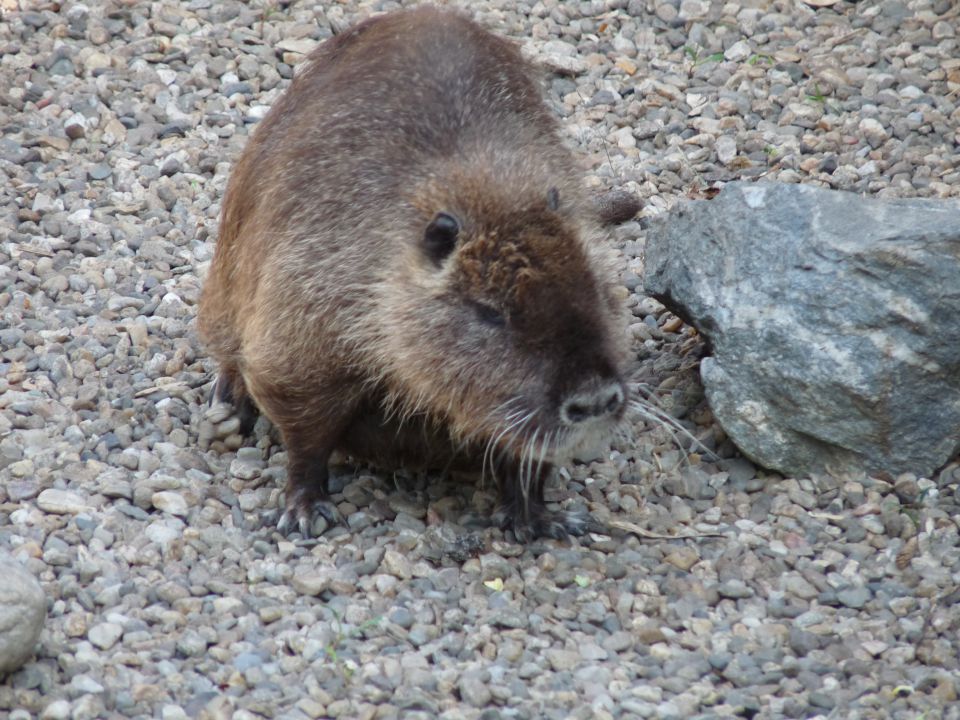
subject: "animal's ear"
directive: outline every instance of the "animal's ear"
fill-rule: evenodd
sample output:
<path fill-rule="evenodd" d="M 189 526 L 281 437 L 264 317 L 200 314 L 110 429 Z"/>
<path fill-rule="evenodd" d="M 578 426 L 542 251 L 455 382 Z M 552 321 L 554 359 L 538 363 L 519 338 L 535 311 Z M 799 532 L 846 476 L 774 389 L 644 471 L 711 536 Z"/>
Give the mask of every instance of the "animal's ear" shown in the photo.
<path fill-rule="evenodd" d="M 423 236 L 423 246 L 425 254 L 438 265 L 453 251 L 460 229 L 460 224 L 454 216 L 444 212 L 439 212 L 427 226 Z"/>
<path fill-rule="evenodd" d="M 552 186 L 547 193 L 547 205 L 549 210 L 554 211 L 558 211 L 560 200 L 558 188 Z"/>

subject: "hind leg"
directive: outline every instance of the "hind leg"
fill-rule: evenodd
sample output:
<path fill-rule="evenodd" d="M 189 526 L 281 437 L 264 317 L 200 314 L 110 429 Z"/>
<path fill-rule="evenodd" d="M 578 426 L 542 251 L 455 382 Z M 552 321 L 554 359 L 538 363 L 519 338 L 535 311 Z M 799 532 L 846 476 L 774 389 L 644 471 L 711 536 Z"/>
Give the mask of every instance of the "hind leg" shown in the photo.
<path fill-rule="evenodd" d="M 252 432 L 257 419 L 258 411 L 247 391 L 242 377 L 235 366 L 222 364 L 216 379 L 210 395 L 209 404 L 212 405 L 217 402 L 221 402 L 231 405 L 240 420 L 240 433 L 245 436 L 249 436 Z"/>
<path fill-rule="evenodd" d="M 303 537 L 310 537 L 315 518 L 322 516 L 331 524 L 339 522 L 340 517 L 335 505 L 329 500 L 328 463 L 334 449 L 341 447 L 344 432 L 355 419 L 360 392 L 351 392 L 352 384 L 348 382 L 322 382 L 314 378 L 305 381 L 300 388 L 263 383 L 250 389 L 258 404 L 279 430 L 287 456 L 287 475 L 284 510 L 278 522 L 278 530 L 285 535 L 298 531 Z"/>
<path fill-rule="evenodd" d="M 544 484 L 554 468 L 547 462 L 537 471 L 533 469 L 526 496 L 523 491 L 521 462 L 516 459 L 502 462 L 496 469 L 499 489 L 499 502 L 493 516 L 494 523 L 504 530 L 512 530 L 518 542 L 525 543 L 537 537 L 564 539 L 571 535 L 579 536 L 596 527 L 596 522 L 588 513 L 579 511 L 552 511 L 547 509 L 543 496 Z"/>

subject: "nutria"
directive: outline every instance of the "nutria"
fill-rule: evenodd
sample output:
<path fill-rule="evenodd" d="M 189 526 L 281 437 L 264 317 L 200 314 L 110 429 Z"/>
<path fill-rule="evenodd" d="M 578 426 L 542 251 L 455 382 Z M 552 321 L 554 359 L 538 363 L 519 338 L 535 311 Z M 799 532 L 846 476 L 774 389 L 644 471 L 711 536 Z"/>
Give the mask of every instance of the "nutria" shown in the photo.
<path fill-rule="evenodd" d="M 316 512 L 332 520 L 337 511 L 327 498 L 328 459 L 335 448 L 382 466 L 434 467 L 471 466 L 496 479 L 500 500 L 493 520 L 520 539 L 584 533 L 590 516 L 547 510 L 542 487 L 553 465 L 580 441 L 611 432 L 623 418 L 627 391 L 623 378 L 626 338 L 622 297 L 614 289 L 615 272 L 571 153 L 562 145 L 557 123 L 543 103 L 536 76 L 512 43 L 489 33 L 461 14 L 425 6 L 365 20 L 317 48 L 252 136 L 233 171 L 224 201 L 219 239 L 200 305 L 200 331 L 220 370 L 213 397 L 250 411 L 251 401 L 279 428 L 288 457 L 286 504 L 278 529 L 309 534 Z"/>

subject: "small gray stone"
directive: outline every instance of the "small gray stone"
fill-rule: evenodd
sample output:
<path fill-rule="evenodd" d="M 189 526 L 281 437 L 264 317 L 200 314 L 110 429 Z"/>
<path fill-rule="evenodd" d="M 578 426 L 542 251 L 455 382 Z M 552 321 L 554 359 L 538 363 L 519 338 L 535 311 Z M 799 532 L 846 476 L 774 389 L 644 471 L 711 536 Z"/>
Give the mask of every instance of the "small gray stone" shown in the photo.
<path fill-rule="evenodd" d="M 635 645 L 636 641 L 634 637 L 629 632 L 620 630 L 613 633 L 608 637 L 603 640 L 602 645 L 608 652 L 619 653 L 629 649 Z"/>
<path fill-rule="evenodd" d="M 205 638 L 199 632 L 188 629 L 181 634 L 176 643 L 176 647 L 179 654 L 188 658 L 198 657 L 205 652 L 209 644 Z"/>
<path fill-rule="evenodd" d="M 749 587 L 740 579 L 734 578 L 720 584 L 717 588 L 717 592 L 723 597 L 733 599 L 742 599 L 754 596 L 753 590 Z"/>
<path fill-rule="evenodd" d="M 174 175 L 182 170 L 182 164 L 180 158 L 175 155 L 171 155 L 165 159 L 160 168 L 162 176 L 170 176 Z"/>
<path fill-rule="evenodd" d="M 871 147 L 876 148 L 880 147 L 888 138 L 889 134 L 880 122 L 872 118 L 864 118 L 859 125 L 859 131 L 867 141 Z"/>
<path fill-rule="evenodd" d="M 748 42 L 741 40 L 730 46 L 724 53 L 724 58 L 729 61 L 734 62 L 741 62 L 748 59 L 752 55 L 752 50 Z"/>
<path fill-rule="evenodd" d="M 129 500 L 133 499 L 133 490 L 129 478 L 120 470 L 116 469 L 109 471 L 99 478 L 99 482 L 100 492 L 107 497 L 112 498 L 123 498 Z"/>
<path fill-rule="evenodd" d="M 558 672 L 571 670 L 579 663 L 580 659 L 578 654 L 569 650 L 551 649 L 547 649 L 544 654 L 553 669 Z"/>
<path fill-rule="evenodd" d="M 152 542 L 162 546 L 166 546 L 182 537 L 182 523 L 178 520 L 170 520 L 153 522 L 144 529 L 144 535 Z M 146 520 L 149 516 L 144 513 L 140 519 Z"/>
<path fill-rule="evenodd" d="M 862 608 L 868 603 L 872 596 L 871 592 L 867 587 L 861 586 L 856 586 L 843 589 L 837 592 L 837 597 L 838 601 L 847 607 L 857 609 Z"/>
<path fill-rule="evenodd" d="M 232 476 L 244 480 L 252 480 L 260 476 L 265 466 L 265 464 L 258 454 L 256 458 L 250 457 L 240 457 L 239 452 L 237 457 L 231 462 L 229 471 Z M 241 448 L 242 450 L 247 448 Z"/>
<path fill-rule="evenodd" d="M 412 571 L 409 559 L 405 556 L 395 550 L 387 550 L 383 555 L 383 567 L 384 571 L 402 580 L 409 580 L 412 575 Z"/>
<path fill-rule="evenodd" d="M 475 707 L 483 707 L 490 703 L 492 699 L 492 695 L 488 687 L 482 671 L 472 671 L 464 673 L 461 678 L 458 687 L 461 699 L 469 705 Z"/>
<path fill-rule="evenodd" d="M 55 700 L 49 703 L 40 714 L 40 720 L 68 720 L 71 716 L 71 706 L 68 700 L 59 699 L 61 700 Z"/>
<path fill-rule="evenodd" d="M 607 105 L 615 103 L 619 98 L 612 91 L 606 90 L 600 90 L 592 96 L 589 102 L 590 106 L 601 105 Z"/>
<path fill-rule="evenodd" d="M 725 165 L 729 165 L 737 156 L 737 143 L 735 138 L 729 135 L 723 135 L 716 139 L 716 151 L 718 161 Z"/>
<path fill-rule="evenodd" d="M 399 607 L 391 611 L 389 615 L 389 621 L 404 629 L 408 629 L 414 624 L 414 616 L 407 608 Z"/>
<path fill-rule="evenodd" d="M 253 95 L 253 89 L 249 82 L 236 82 L 226 84 L 222 87 L 221 92 L 228 97 L 234 94 Z M 163 169 L 163 174 L 170 175 L 180 170 L 178 165 L 174 170 L 172 165 L 170 173 Z"/>
<path fill-rule="evenodd" d="M 75 676 L 71 679 L 70 686 L 72 691 L 79 695 L 92 694 L 99 694 L 105 692 L 105 687 L 99 682 L 88 674 L 80 674 Z"/>
<path fill-rule="evenodd" d="M 804 657 L 821 646 L 817 636 L 794 625 L 790 627 L 789 636 L 789 646 L 798 657 Z"/>
<path fill-rule="evenodd" d="M 239 653 L 233 660 L 233 663 L 237 670 L 244 672 L 251 668 L 262 666 L 264 662 L 263 657 L 258 653 L 249 652 Z"/>
<path fill-rule="evenodd" d="M 99 163 L 90 167 L 88 171 L 88 177 L 92 180 L 104 180 L 112 175 L 112 169 L 107 163 Z"/>
<path fill-rule="evenodd" d="M 798 597 L 804 600 L 811 600 L 817 596 L 818 592 L 816 588 L 801 575 L 796 573 L 790 573 L 782 580 L 784 590 L 791 595 Z"/>
<path fill-rule="evenodd" d="M 303 571 L 295 571 L 290 582 L 292 587 L 300 594 L 314 596 L 319 595 L 330 587 L 333 578 L 331 573 L 326 570 L 305 570 Z"/>
<path fill-rule="evenodd" d="M 36 497 L 40 491 L 40 486 L 36 481 L 24 479 L 25 480 L 12 479 L 6 482 L 5 488 L 9 498 L 13 502 L 21 502 L 25 500 L 29 500 Z"/>
<path fill-rule="evenodd" d="M 76 514 L 92 510 L 80 494 L 71 491 L 49 488 L 39 493 L 37 500 L 38 507 L 45 512 L 56 514 Z"/>
<path fill-rule="evenodd" d="M 808 699 L 811 706 L 826 710 L 832 710 L 836 705 L 836 699 L 828 693 L 819 691 L 814 691 L 809 694 Z"/>
<path fill-rule="evenodd" d="M 932 36 L 935 41 L 943 40 L 948 38 L 952 38 L 956 36 L 956 28 L 950 23 L 942 20 L 934 24 L 932 31 Z"/>
<path fill-rule="evenodd" d="M 709 9 L 709 2 L 706 0 L 682 0 L 679 4 L 679 17 L 684 20 L 694 20 L 703 19 L 706 15 Z"/>
<path fill-rule="evenodd" d="M 0 584 L 0 676 L 18 669 L 32 656 L 46 618 L 46 597 L 39 583 L 20 563 L 5 555 L 0 554 L 0 576 L 3 580 Z"/>
<path fill-rule="evenodd" d="M 309 38 L 294 39 L 290 38 L 281 40 L 275 44 L 276 49 L 286 52 L 290 52 L 303 55 L 307 55 L 317 47 L 317 41 Z"/>
<path fill-rule="evenodd" d="M 68 76 L 74 74 L 75 70 L 73 63 L 69 58 L 60 58 L 52 64 L 49 70 L 51 75 Z"/>
<path fill-rule="evenodd" d="M 735 459 L 724 460 L 721 464 L 722 469 L 729 473 L 729 482 L 734 485 L 747 485 L 756 477 L 757 471 L 756 467 L 753 463 L 741 458 L 733 458 Z M 760 486 L 754 489 L 762 488 L 762 482 Z M 749 491 L 750 486 L 746 487 Z"/>
<path fill-rule="evenodd" d="M 587 71 L 587 64 L 583 58 L 576 54 L 577 49 L 573 48 L 573 53 L 569 52 L 570 44 L 562 41 L 551 41 L 545 44 L 540 52 L 532 51 L 528 53 L 552 71 L 562 75 L 574 76 L 582 74 Z"/>
<path fill-rule="evenodd" d="M 733 656 L 729 653 L 715 653 L 708 656 L 708 662 L 714 671 L 722 672 L 730 662 Z"/>
<path fill-rule="evenodd" d="M 152 494 L 151 499 L 152 506 L 157 509 L 175 516 L 185 517 L 189 511 L 189 505 L 185 498 L 180 494 L 172 491 L 160 491 Z"/>
<path fill-rule="evenodd" d="M 93 626 L 88 632 L 88 637 L 91 643 L 102 650 L 108 650 L 115 645 L 118 640 L 123 636 L 123 627 L 115 623 L 106 622 Z"/>

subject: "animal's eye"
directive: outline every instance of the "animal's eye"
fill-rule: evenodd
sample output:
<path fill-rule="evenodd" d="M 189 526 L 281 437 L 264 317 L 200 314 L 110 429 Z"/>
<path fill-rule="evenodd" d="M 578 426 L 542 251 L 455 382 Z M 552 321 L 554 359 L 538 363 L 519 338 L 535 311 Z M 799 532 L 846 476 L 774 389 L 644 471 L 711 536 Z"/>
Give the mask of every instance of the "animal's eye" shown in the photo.
<path fill-rule="evenodd" d="M 547 197 L 547 201 L 548 209 L 552 211 L 558 211 L 560 203 L 559 191 L 557 187 L 552 187 L 548 190 Z"/>
<path fill-rule="evenodd" d="M 502 313 L 494 307 L 485 303 L 478 302 L 474 302 L 473 305 L 476 312 L 481 321 L 487 324 L 497 326 L 501 326 L 505 325 L 505 319 Z"/>
<path fill-rule="evenodd" d="M 439 212 L 427 226 L 424 232 L 423 241 L 425 252 L 437 265 L 452 252 L 455 246 L 460 227 L 458 220 L 448 213 Z"/>

